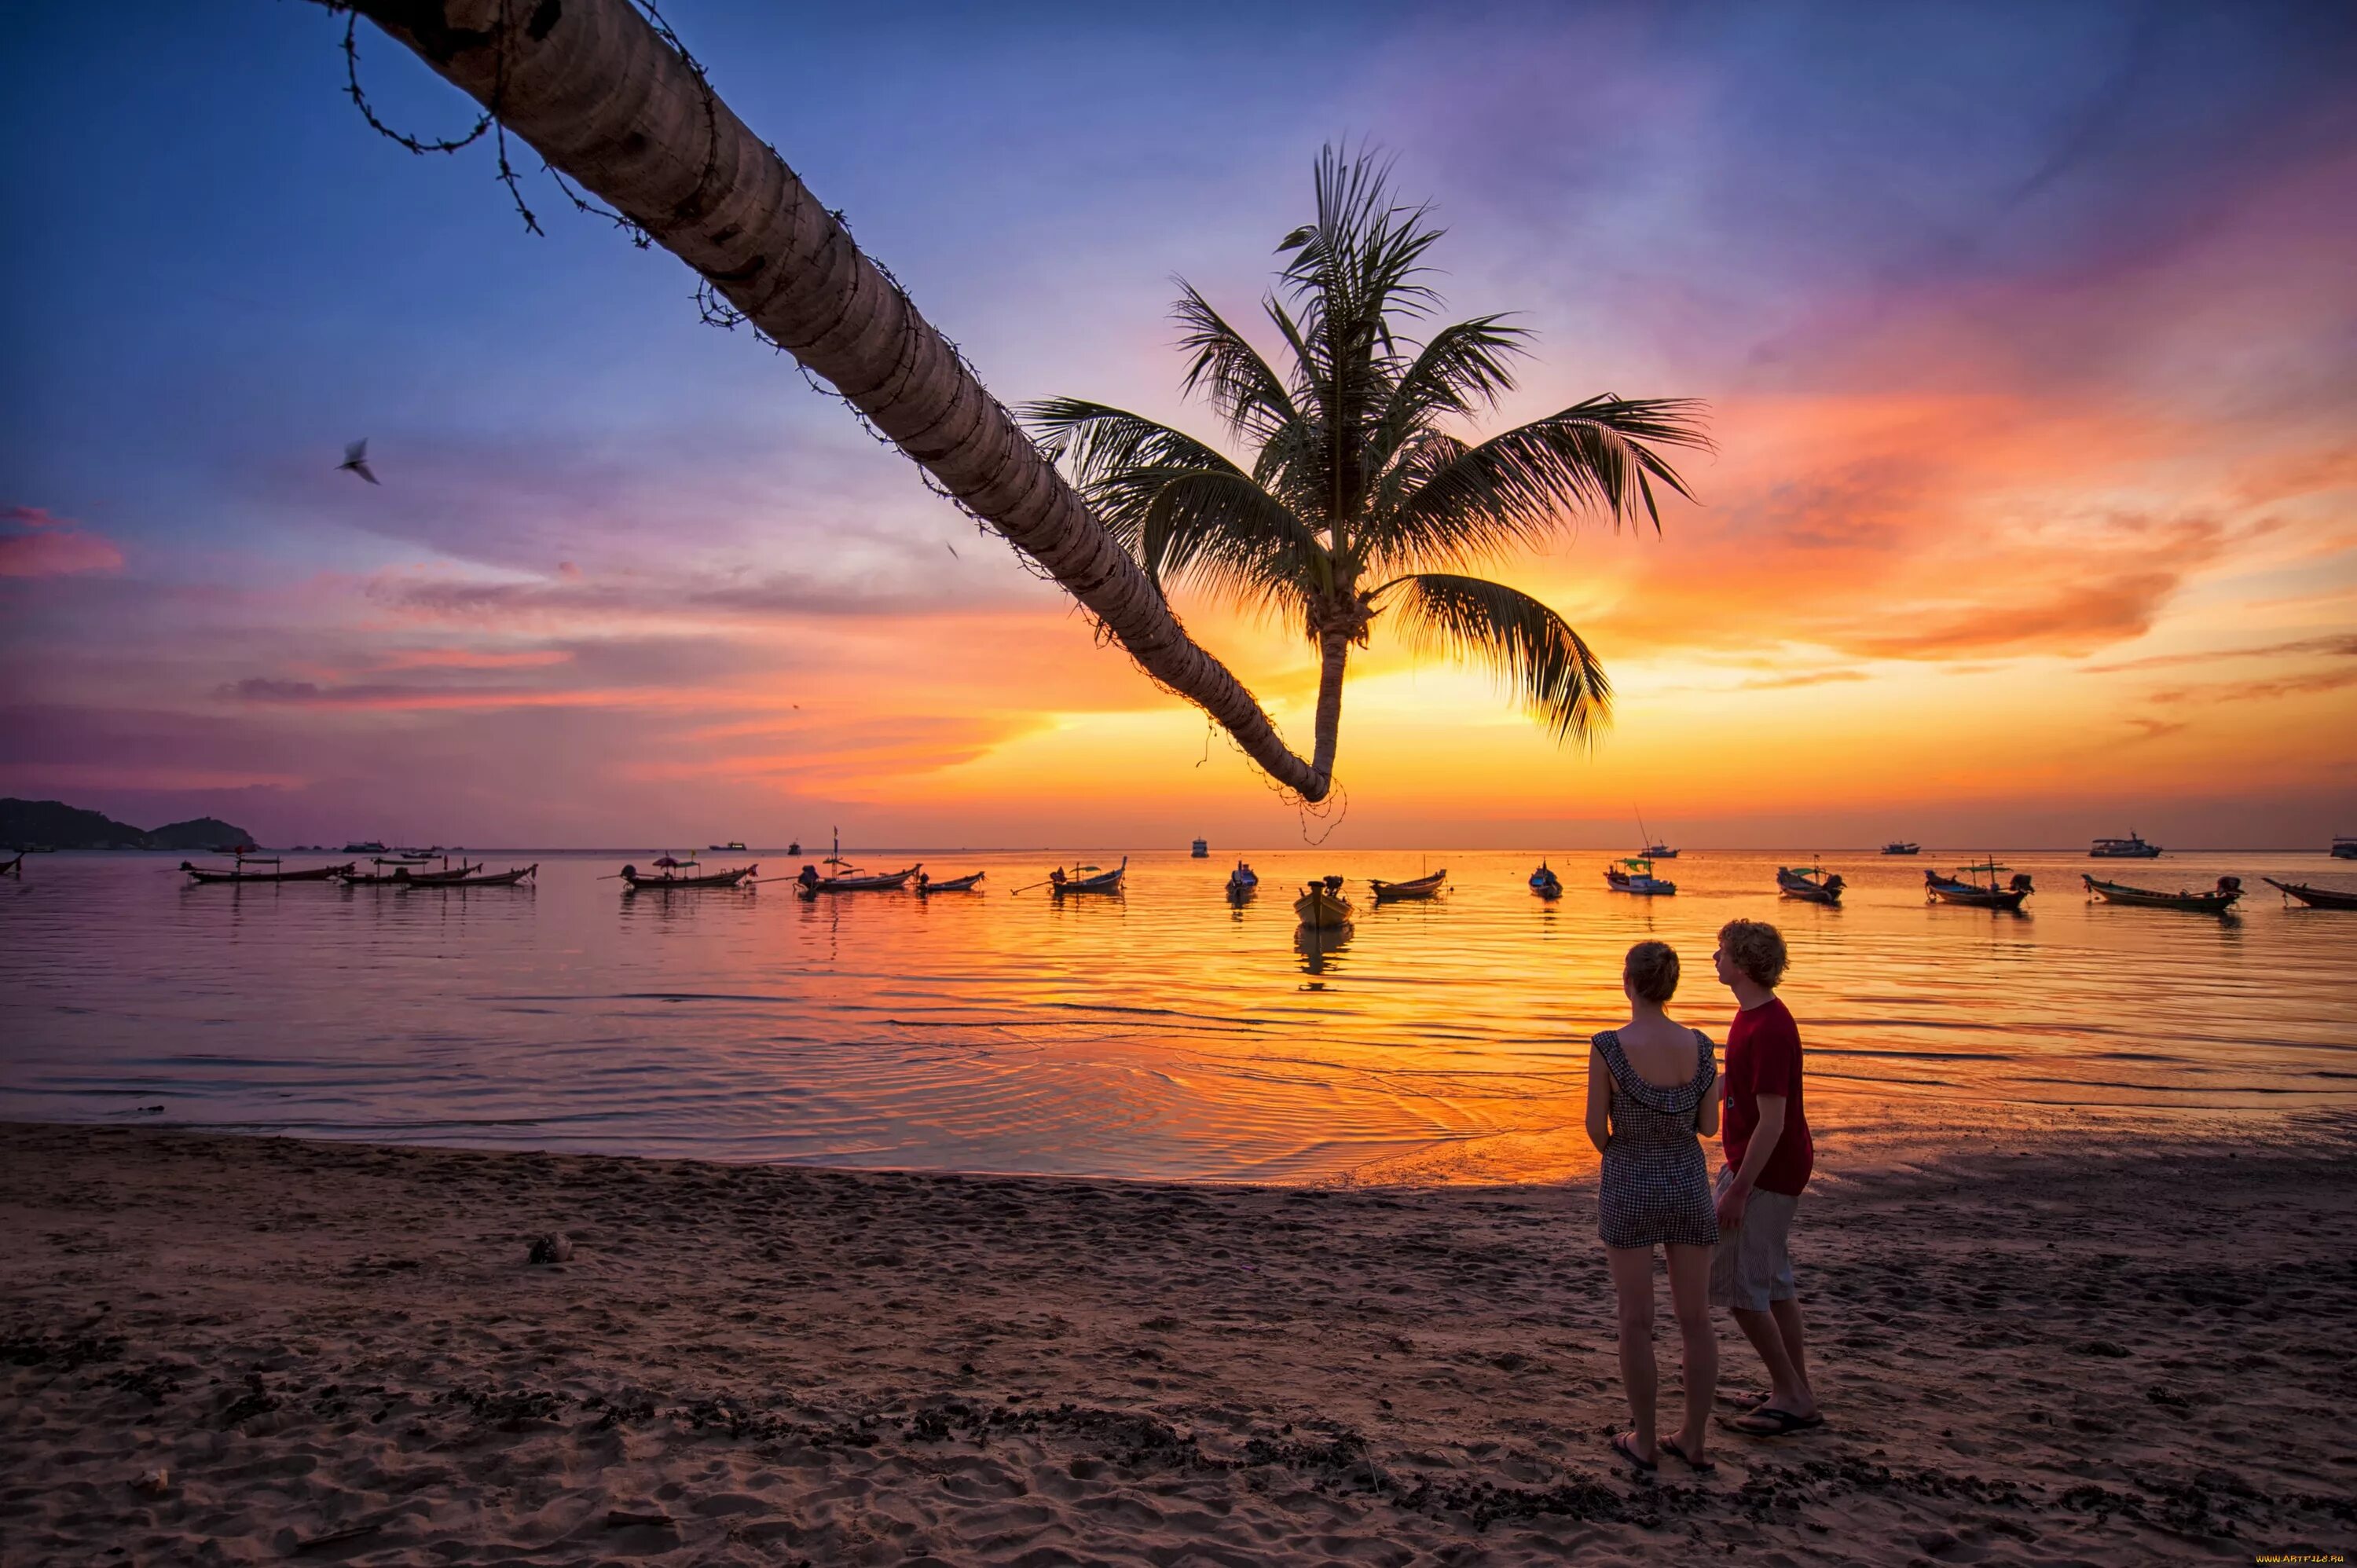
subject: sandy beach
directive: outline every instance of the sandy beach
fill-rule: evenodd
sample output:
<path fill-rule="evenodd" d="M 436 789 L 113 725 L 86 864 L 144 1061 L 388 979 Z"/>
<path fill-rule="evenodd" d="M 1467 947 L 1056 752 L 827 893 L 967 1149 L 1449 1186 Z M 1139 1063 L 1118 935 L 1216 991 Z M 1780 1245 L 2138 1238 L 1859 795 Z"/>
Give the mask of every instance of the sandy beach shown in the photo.
<path fill-rule="evenodd" d="M 0 1552 L 8 1563 L 325 1562 L 1135 1563 L 1648 1562 L 2138 1563 L 2357 1545 L 2357 1455 L 2343 1415 L 2357 1389 L 2345 1315 L 2357 1285 L 2357 1126 L 2318 1119 L 2227 1142 L 2026 1139 L 1823 1185 L 1797 1244 L 1829 1427 L 1774 1443 L 1721 1434 L 1717 1474 L 1633 1477 L 1604 1448 L 1621 1407 L 1591 1187 L 1294 1190 L 920 1176 L 396 1148 L 52 1125 L 0 1127 Z M 1730 1333 L 1727 1399 L 1761 1383 Z M 528 1263 L 533 1238 L 563 1230 L 570 1261 Z"/>

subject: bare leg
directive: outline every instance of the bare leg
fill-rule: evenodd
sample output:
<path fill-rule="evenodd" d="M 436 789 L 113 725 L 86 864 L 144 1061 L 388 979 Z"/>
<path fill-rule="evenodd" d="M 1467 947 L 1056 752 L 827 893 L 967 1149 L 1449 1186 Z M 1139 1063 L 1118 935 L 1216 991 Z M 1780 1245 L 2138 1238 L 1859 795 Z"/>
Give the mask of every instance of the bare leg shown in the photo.
<path fill-rule="evenodd" d="M 1731 1309 L 1739 1328 L 1760 1357 L 1771 1380 L 1771 1392 L 1766 1404 L 1802 1417 L 1814 1413 L 1814 1404 L 1804 1379 L 1796 1369 L 1787 1350 L 1777 1316 L 1771 1311 L 1757 1311 L 1739 1307 Z M 1796 1308 L 1792 1317 L 1796 1330 L 1800 1325 Z"/>
<path fill-rule="evenodd" d="M 1655 1412 L 1658 1376 L 1652 1340 L 1653 1291 L 1653 1251 L 1649 1248 L 1607 1248 L 1609 1268 L 1615 1288 L 1620 1364 L 1634 1426 L 1627 1437 L 1635 1453 L 1648 1461 L 1657 1461 Z"/>
<path fill-rule="evenodd" d="M 1674 1312 L 1681 1332 L 1684 1354 L 1684 1418 L 1678 1435 L 1678 1446 L 1689 1461 L 1704 1460 L 1704 1450 L 1718 1372 L 1717 1345 L 1708 1301 L 1713 1247 L 1673 1244 L 1666 1248 Z"/>
<path fill-rule="evenodd" d="M 1777 1407 L 1802 1417 L 1816 1413 L 1816 1406 L 1807 1372 L 1803 1320 L 1797 1298 L 1771 1300 L 1770 1310 L 1779 1338 L 1792 1373 L 1792 1400 L 1774 1399 Z"/>

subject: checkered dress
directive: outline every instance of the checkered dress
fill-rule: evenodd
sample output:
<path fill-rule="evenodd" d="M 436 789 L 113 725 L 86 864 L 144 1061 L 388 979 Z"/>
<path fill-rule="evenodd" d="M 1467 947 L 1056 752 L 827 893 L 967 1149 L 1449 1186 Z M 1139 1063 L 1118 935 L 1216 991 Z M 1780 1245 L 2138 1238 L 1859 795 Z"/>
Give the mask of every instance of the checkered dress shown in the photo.
<path fill-rule="evenodd" d="M 1594 1036 L 1594 1044 L 1611 1077 L 1611 1133 L 1603 1155 L 1599 1192 L 1599 1235 L 1609 1247 L 1635 1248 L 1664 1243 L 1716 1245 L 1718 1230 L 1706 1159 L 1695 1126 L 1696 1112 L 1715 1082 L 1717 1071 L 1712 1041 L 1695 1030 L 1698 1062 L 1695 1075 L 1684 1084 L 1665 1089 L 1645 1081 L 1628 1060 L 1615 1030 Z"/>

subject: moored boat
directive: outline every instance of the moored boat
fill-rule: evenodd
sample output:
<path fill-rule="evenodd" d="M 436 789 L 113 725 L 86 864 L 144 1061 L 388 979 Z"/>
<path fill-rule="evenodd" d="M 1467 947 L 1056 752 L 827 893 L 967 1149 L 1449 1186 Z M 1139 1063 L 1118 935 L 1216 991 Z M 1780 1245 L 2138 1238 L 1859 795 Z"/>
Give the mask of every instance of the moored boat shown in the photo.
<path fill-rule="evenodd" d="M 920 871 L 916 876 L 917 891 L 924 895 L 969 891 L 976 888 L 986 874 L 983 872 L 975 872 L 961 877 L 935 881 Z"/>
<path fill-rule="evenodd" d="M 1240 902 L 1251 897 L 1256 890 L 1259 879 L 1248 864 L 1240 859 L 1229 876 L 1225 888 L 1227 896 L 1232 900 Z"/>
<path fill-rule="evenodd" d="M 1552 900 L 1561 897 L 1563 886 L 1559 875 L 1543 860 L 1541 865 L 1532 873 L 1528 879 L 1528 884 L 1533 893 L 1543 899 Z"/>
<path fill-rule="evenodd" d="M 1820 865 L 1795 867 L 1780 866 L 1776 875 L 1781 897 L 1828 906 L 1837 906 L 1846 885 L 1839 874 L 1826 874 Z"/>
<path fill-rule="evenodd" d="M 1926 901 L 2004 911 L 2018 911 L 2026 897 L 2035 890 L 2030 876 L 2017 872 L 2005 886 L 1998 885 L 1996 873 L 2010 869 L 1991 860 L 1960 867 L 1960 875 L 1951 876 L 1935 870 L 1926 871 Z M 1987 876 L 1986 885 L 1975 879 L 1979 875 Z"/>
<path fill-rule="evenodd" d="M 845 873 L 821 877 L 814 865 L 805 865 L 794 879 L 803 892 L 810 895 L 897 890 L 905 886 L 911 878 L 921 874 L 921 862 L 896 872 L 880 874 Z"/>
<path fill-rule="evenodd" d="M 1442 891 L 1447 874 L 1445 869 L 1415 879 L 1395 882 L 1370 878 L 1370 886 L 1375 903 L 1394 901 L 1433 899 Z"/>
<path fill-rule="evenodd" d="M 188 874 L 194 884 L 250 883 L 325 882 L 351 873 L 354 863 L 287 871 L 281 869 L 265 872 L 246 870 L 248 865 L 281 865 L 277 858 L 241 857 L 233 868 L 200 867 L 183 860 L 178 868 Z"/>
<path fill-rule="evenodd" d="M 2284 883 L 2270 877 L 2262 877 L 2290 899 L 2295 898 L 2310 908 L 2335 910 L 2357 910 L 2357 891 L 2321 888 L 2308 885 Z"/>
<path fill-rule="evenodd" d="M 683 861 L 667 854 L 653 862 L 659 875 L 642 875 L 633 865 L 625 865 L 619 875 L 626 885 L 626 892 L 684 889 L 717 889 L 737 887 L 758 872 L 758 865 L 715 873 L 690 872 L 700 863 L 691 860 Z"/>
<path fill-rule="evenodd" d="M 1126 865 L 1126 855 L 1119 866 L 1087 875 L 1068 875 L 1061 866 L 1052 872 L 1049 879 L 1051 894 L 1055 897 L 1093 894 L 1114 895 L 1121 893 Z"/>
<path fill-rule="evenodd" d="M 1675 883 L 1652 876 L 1652 857 L 1645 855 L 1628 857 L 1606 867 L 1604 874 L 1609 888 L 1614 891 L 1646 896 L 1674 896 L 1677 891 Z"/>
<path fill-rule="evenodd" d="M 2225 914 L 2243 896 L 2241 879 L 2231 875 L 2219 877 L 2213 891 L 2203 893 L 2182 890 L 2174 894 L 2107 882 L 2082 874 L 2087 891 L 2101 902 L 2133 907 L 2165 908 L 2211 914 Z"/>
<path fill-rule="evenodd" d="M 2098 838 L 2093 841 L 2090 853 L 2090 858 L 2118 858 L 2147 859 L 2158 858 L 2163 853 L 2161 846 L 2147 843 L 2132 832 L 2127 838 Z"/>
<path fill-rule="evenodd" d="M 527 879 L 535 877 L 537 863 L 522 867 L 512 867 L 502 873 L 483 875 L 445 875 L 427 877 L 404 877 L 399 879 L 401 886 L 413 889 L 434 890 L 515 886 Z"/>
<path fill-rule="evenodd" d="M 1347 924 L 1354 914 L 1353 907 L 1340 893 L 1344 879 L 1339 875 L 1329 875 L 1320 880 L 1308 883 L 1294 905 L 1301 925 L 1316 930 L 1339 929 Z"/>
<path fill-rule="evenodd" d="M 1885 855 L 1894 855 L 1910 856 L 1919 854 L 1921 847 L 1920 843 L 1912 841 L 1893 841 L 1883 845 L 1880 853 Z"/>

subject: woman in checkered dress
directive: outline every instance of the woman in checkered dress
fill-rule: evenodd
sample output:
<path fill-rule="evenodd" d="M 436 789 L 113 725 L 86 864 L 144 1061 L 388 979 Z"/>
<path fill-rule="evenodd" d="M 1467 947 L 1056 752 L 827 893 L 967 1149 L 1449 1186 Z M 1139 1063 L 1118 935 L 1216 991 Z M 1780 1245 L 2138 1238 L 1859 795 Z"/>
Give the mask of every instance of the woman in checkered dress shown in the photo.
<path fill-rule="evenodd" d="M 1707 1036 L 1673 1022 L 1664 1011 L 1678 982 L 1678 956 L 1664 943 L 1647 940 L 1630 950 L 1623 975 L 1631 1015 L 1629 1023 L 1594 1036 L 1590 1058 L 1587 1131 L 1602 1155 L 1598 1192 L 1599 1229 L 1615 1287 L 1621 1369 L 1636 1425 L 1613 1438 L 1613 1449 L 1641 1471 L 1655 1470 L 1660 1452 L 1668 1452 L 1696 1470 L 1713 1468 L 1703 1453 L 1717 1375 L 1717 1350 L 1707 1296 L 1710 1266 L 1718 1231 L 1701 1137 L 1717 1133 L 1720 1090 L 1714 1047 Z M 1673 1306 L 1684 1342 L 1685 1420 L 1679 1434 L 1656 1441 L 1654 1406 L 1659 1378 L 1652 1348 L 1653 1248 L 1666 1251 Z"/>

